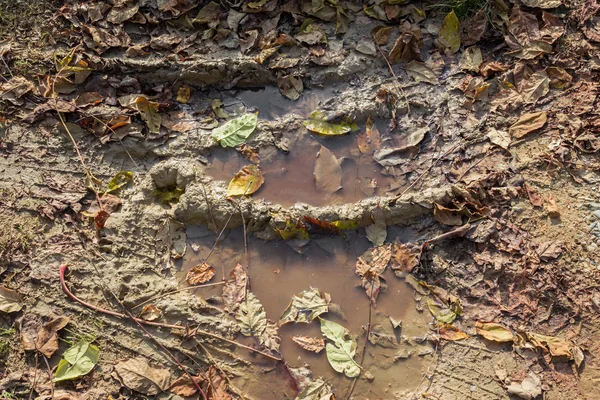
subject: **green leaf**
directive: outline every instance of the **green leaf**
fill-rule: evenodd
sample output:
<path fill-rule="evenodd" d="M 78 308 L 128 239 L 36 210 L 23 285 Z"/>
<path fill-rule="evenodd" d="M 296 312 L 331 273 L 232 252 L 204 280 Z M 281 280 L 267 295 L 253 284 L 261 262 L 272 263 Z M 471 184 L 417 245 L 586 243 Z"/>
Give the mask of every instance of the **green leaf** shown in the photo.
<path fill-rule="evenodd" d="M 252 164 L 242 168 L 233 178 L 228 185 L 227 194 L 229 196 L 237 196 L 250 195 L 257 191 L 261 187 L 264 182 L 264 177 L 257 165 Z"/>
<path fill-rule="evenodd" d="M 280 324 L 295 322 L 308 323 L 312 321 L 320 315 L 329 312 L 329 304 L 331 300 L 330 295 L 319 290 L 319 289 L 314 288 L 310 290 L 301 292 L 299 295 L 293 297 L 292 300 L 284 312 L 280 320 Z"/>
<path fill-rule="evenodd" d="M 117 190 L 126 185 L 132 180 L 133 175 L 131 171 L 120 171 L 108 182 L 107 189 L 104 193 L 110 193 Z"/>
<path fill-rule="evenodd" d="M 235 147 L 245 142 L 255 129 L 258 121 L 257 113 L 250 113 L 230 120 L 223 125 L 213 130 L 212 137 L 224 147 Z"/>
<path fill-rule="evenodd" d="M 61 360 L 57 368 L 53 382 L 58 382 L 75 379 L 83 376 L 89 373 L 94 368 L 98 361 L 99 351 L 98 347 L 88 342 L 82 340 L 65 351 Z"/>
<path fill-rule="evenodd" d="M 256 296 L 252 293 L 248 291 L 245 302 L 242 302 L 237 312 L 236 318 L 240 323 L 241 333 L 246 336 L 256 336 L 257 334 L 261 334 L 265 331 L 267 324 L 266 312 L 265 312 L 264 308 Z"/>
<path fill-rule="evenodd" d="M 459 49 L 461 44 L 460 33 L 460 23 L 457 16 L 453 10 L 445 18 L 440 29 L 438 38 L 441 43 L 446 47 L 453 53 L 457 52 Z"/>
<path fill-rule="evenodd" d="M 360 373 L 360 367 L 353 359 L 356 353 L 357 343 L 349 334 L 346 328 L 337 323 L 320 318 L 322 334 L 329 340 L 326 345 L 326 352 L 328 360 L 333 369 L 339 373 L 343 373 L 348 377 L 352 378 L 357 377 Z"/>
<path fill-rule="evenodd" d="M 339 123 L 331 123 L 326 121 L 326 116 L 322 112 L 317 111 L 313 112 L 308 120 L 304 122 L 304 125 L 308 130 L 318 134 L 328 136 L 343 135 L 359 128 L 357 126 L 351 119 L 346 119 Z"/>
<path fill-rule="evenodd" d="M 435 300 L 428 297 L 427 302 L 428 308 L 431 313 L 438 321 L 450 324 L 456 319 L 457 313 L 448 307 L 440 301 Z"/>
<path fill-rule="evenodd" d="M 331 385 L 323 380 L 321 377 L 307 384 L 304 390 L 297 396 L 295 400 L 331 400 L 335 399 L 333 394 Z"/>

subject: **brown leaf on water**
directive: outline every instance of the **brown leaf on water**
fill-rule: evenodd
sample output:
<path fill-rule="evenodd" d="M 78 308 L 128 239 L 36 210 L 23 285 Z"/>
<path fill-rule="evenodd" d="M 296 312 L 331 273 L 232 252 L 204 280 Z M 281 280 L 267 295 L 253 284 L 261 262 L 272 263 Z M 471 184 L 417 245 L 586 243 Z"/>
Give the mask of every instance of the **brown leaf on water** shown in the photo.
<path fill-rule="evenodd" d="M 452 341 L 456 341 L 465 339 L 469 337 L 469 335 L 461 331 L 456 327 L 450 324 L 443 324 L 439 329 L 439 334 L 441 339 Z"/>
<path fill-rule="evenodd" d="M 317 338 L 305 336 L 292 336 L 292 340 L 302 348 L 305 350 L 313 352 L 318 353 L 324 349 L 325 343 L 324 339 L 321 337 Z"/>
<path fill-rule="evenodd" d="M 248 281 L 247 273 L 241 264 L 237 263 L 234 268 L 230 273 L 229 278 L 225 284 L 223 290 L 223 296 L 224 310 L 230 313 L 234 313 L 239 307 L 241 303 L 245 300 Z"/>
<path fill-rule="evenodd" d="M 211 266 L 205 262 L 194 267 L 189 270 L 186 277 L 186 281 L 191 285 L 195 285 L 202 284 L 209 281 L 214 277 L 215 273 L 215 269 Z"/>
<path fill-rule="evenodd" d="M 258 151 L 256 148 L 252 147 L 246 143 L 244 143 L 240 146 L 239 150 L 243 157 L 255 164 L 260 164 L 260 156 Z"/>
<path fill-rule="evenodd" d="M 54 319 L 41 326 L 40 324 L 33 320 L 25 319 L 22 325 L 20 340 L 25 350 L 38 350 L 47 357 L 50 358 L 54 352 L 58 349 L 58 339 L 57 332 L 64 328 L 69 322 L 69 318 L 62 316 Z"/>
<path fill-rule="evenodd" d="M 303 83 L 300 77 L 293 74 L 282 76 L 277 78 L 277 84 L 279 88 L 281 94 L 292 100 L 297 100 L 300 96 L 304 89 Z"/>
<path fill-rule="evenodd" d="M 256 192 L 261 187 L 264 182 L 264 176 L 257 165 L 251 164 L 242 168 L 233 178 L 230 182 L 227 189 L 227 196 L 248 196 Z"/>
<path fill-rule="evenodd" d="M 362 287 L 365 288 L 367 296 L 369 297 L 373 305 L 376 306 L 376 300 L 381 289 L 381 280 L 380 276 L 384 271 L 391 259 L 391 244 L 380 246 L 368 250 L 359 257 L 356 264 L 356 274 L 360 276 L 362 281 Z"/>
<path fill-rule="evenodd" d="M 476 330 L 478 335 L 482 336 L 486 339 L 492 341 L 503 343 L 504 342 L 513 342 L 514 336 L 512 332 L 507 328 L 499 324 L 490 322 L 483 322 L 477 321 L 475 324 Z"/>
<path fill-rule="evenodd" d="M 140 318 L 147 321 L 153 321 L 159 319 L 162 313 L 162 312 L 159 308 L 152 304 L 150 304 L 143 307 L 142 310 L 139 315 Z"/>
<path fill-rule="evenodd" d="M 371 155 L 379 148 L 381 140 L 379 131 L 376 126 L 373 122 L 370 116 L 367 118 L 365 130 L 359 133 L 357 139 L 357 145 L 360 152 L 364 155 Z"/>
<path fill-rule="evenodd" d="M 413 271 L 420 263 L 420 260 L 422 252 L 422 246 L 414 243 L 405 243 L 393 242 L 391 249 L 391 255 L 390 266 L 397 277 L 402 278 Z"/>
<path fill-rule="evenodd" d="M 337 192 L 341 187 L 342 177 L 341 160 L 336 157 L 333 152 L 324 146 L 321 145 L 314 168 L 314 174 L 317 190 L 331 194 Z"/>
<path fill-rule="evenodd" d="M 509 127 L 509 133 L 514 139 L 519 139 L 524 137 L 530 133 L 535 131 L 541 128 L 546 124 L 547 120 L 547 113 L 544 111 L 540 112 L 523 114 L 513 125 Z"/>
<path fill-rule="evenodd" d="M 152 368 L 144 358 L 136 358 L 120 362 L 115 365 L 113 376 L 121 382 L 125 386 L 130 389 L 140 393 L 153 396 L 168 389 L 170 385 L 171 376 L 169 370 L 162 368 Z"/>

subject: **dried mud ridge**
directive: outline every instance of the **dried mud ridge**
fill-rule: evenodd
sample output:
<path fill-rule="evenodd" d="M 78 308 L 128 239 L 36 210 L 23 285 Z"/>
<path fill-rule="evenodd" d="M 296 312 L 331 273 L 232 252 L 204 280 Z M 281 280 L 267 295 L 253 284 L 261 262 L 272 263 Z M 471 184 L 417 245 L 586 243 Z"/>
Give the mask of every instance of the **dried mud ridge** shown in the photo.
<path fill-rule="evenodd" d="M 62 8 L 45 10 L 48 18 L 30 32 L 15 30 L 13 40 L 1 42 L 0 189 L 0 398 L 83 399 L 129 398 L 294 399 L 373 398 L 597 399 L 600 376 L 600 263 L 600 229 L 598 95 L 598 4 L 529 0 L 523 3 L 483 2 L 481 10 L 414 4 L 294 1 L 284 3 L 272 0 L 234 5 L 189 1 L 65 3 Z M 265 240 L 286 263 L 329 254 L 334 265 L 341 249 L 355 282 L 348 297 L 362 298 L 365 321 L 347 333 L 332 321 L 350 325 L 352 308 L 307 284 L 306 292 L 286 294 L 292 302 L 281 318 L 265 300 L 274 275 L 292 273 L 254 250 Z M 308 180 L 326 206 L 284 205 L 264 199 L 295 165 L 280 168 L 308 139 L 304 162 L 316 165 Z M 212 176 L 221 157 L 225 172 L 240 163 L 281 169 L 264 173 L 264 187 L 249 196 L 231 196 L 229 180 Z M 248 135 L 229 149 L 215 139 L 215 132 L 257 111 L 259 119 Z M 305 334 L 293 322 L 319 317 L 327 321 L 308 325 L 316 337 L 297 339 L 303 348 L 290 351 L 291 335 Z M 231 258 L 224 243 L 241 229 L 251 240 L 234 242 L 238 252 Z M 223 260 L 224 265 L 200 264 L 187 276 L 187 263 L 194 257 Z M 359 171 L 368 158 L 383 178 L 374 182 Z M 356 201 L 345 202 L 353 170 Z M 409 304 L 400 326 L 391 313 Z M 395 297 L 406 285 L 411 285 L 409 298 Z M 187 290 L 190 275 L 202 288 Z M 333 346 L 347 346 L 335 361 Z M 329 346 L 315 357 L 309 352 L 324 346 L 323 338 Z M 329 134 L 347 128 L 343 137 Z"/>

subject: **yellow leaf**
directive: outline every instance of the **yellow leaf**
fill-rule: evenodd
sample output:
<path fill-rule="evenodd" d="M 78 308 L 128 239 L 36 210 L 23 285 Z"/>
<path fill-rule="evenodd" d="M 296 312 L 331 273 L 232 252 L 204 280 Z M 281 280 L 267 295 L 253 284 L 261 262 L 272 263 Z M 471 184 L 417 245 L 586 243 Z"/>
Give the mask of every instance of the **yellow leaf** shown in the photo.
<path fill-rule="evenodd" d="M 566 356 L 570 358 L 573 356 L 570 349 L 571 347 L 570 343 L 566 340 L 561 338 L 533 333 L 534 332 L 526 332 L 526 335 L 529 341 L 537 347 L 545 351 L 549 351 L 551 355 L 555 357 L 562 356 Z"/>
<path fill-rule="evenodd" d="M 234 177 L 228 185 L 227 196 L 236 196 L 249 195 L 257 191 L 261 187 L 264 182 L 264 178 L 257 165 L 252 164 L 242 168 Z"/>
<path fill-rule="evenodd" d="M 464 332 L 460 331 L 459 329 L 452 325 L 448 324 L 445 324 L 439 328 L 439 332 L 440 338 L 445 340 L 452 341 L 456 341 L 465 339 L 470 336 Z"/>
<path fill-rule="evenodd" d="M 438 36 L 439 41 L 453 53 L 457 52 L 459 49 L 461 44 L 460 35 L 460 23 L 456 14 L 452 10 L 445 18 L 440 29 Z"/>
<path fill-rule="evenodd" d="M 178 89 L 177 96 L 177 101 L 184 104 L 188 102 L 191 96 L 191 87 L 185 84 Z"/>
<path fill-rule="evenodd" d="M 135 103 L 137 108 L 140 113 L 142 119 L 146 122 L 149 132 L 154 134 L 158 134 L 160 130 L 161 122 L 161 117 L 158 113 L 158 103 L 149 101 L 145 96 L 141 96 L 136 99 Z"/>
<path fill-rule="evenodd" d="M 507 328 L 499 324 L 495 323 L 488 323 L 477 321 L 475 325 L 477 334 L 482 336 L 486 339 L 491 341 L 500 342 L 511 342 L 514 340 L 514 336 L 512 332 Z"/>

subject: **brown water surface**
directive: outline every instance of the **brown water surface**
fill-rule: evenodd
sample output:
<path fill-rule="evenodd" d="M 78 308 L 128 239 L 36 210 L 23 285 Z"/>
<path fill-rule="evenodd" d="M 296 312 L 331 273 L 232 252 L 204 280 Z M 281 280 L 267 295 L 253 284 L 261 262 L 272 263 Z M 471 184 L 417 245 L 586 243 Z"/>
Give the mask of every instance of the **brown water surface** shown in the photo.
<path fill-rule="evenodd" d="M 350 233 L 345 241 L 341 236 L 313 240 L 305 254 L 298 254 L 284 242 L 267 242 L 249 238 L 249 263 L 250 289 L 262 303 L 269 319 L 277 321 L 294 295 L 313 287 L 331 294 L 332 302 L 340 305 L 346 318 L 330 313 L 324 316 L 344 325 L 358 341 L 358 350 L 356 360 L 360 361 L 369 311 L 369 301 L 354 271 L 357 257 L 370 247 L 363 234 Z M 420 381 L 426 365 L 424 359 L 414 354 L 410 359 L 393 361 L 400 348 L 385 348 L 368 344 L 364 365 L 364 369 L 354 391 L 355 399 L 391 399 L 394 393 L 414 390 Z M 416 311 L 413 290 L 406 284 L 388 272 L 384 276 L 388 285 L 387 289 L 380 294 L 377 306 L 373 311 L 373 323 L 391 327 L 388 316 L 403 320 L 403 328 L 395 331 L 398 340 L 401 335 L 410 338 L 425 335 L 430 316 Z M 326 358 L 325 351 L 316 354 L 305 351 L 290 340 L 292 335 L 320 336 L 319 322 L 315 321 L 310 324 L 288 324 L 281 327 L 279 332 L 282 339 L 281 354 L 290 366 L 298 367 L 308 362 L 315 378 L 321 376 L 332 383 L 339 398 L 344 398 L 353 381 L 332 370 Z M 254 399 L 282 399 L 286 396 L 294 397 L 288 385 L 289 378 L 280 368 L 256 377 L 236 379 L 236 384 Z M 238 229 L 230 232 L 210 258 L 209 263 L 217 268 L 217 276 L 221 277 L 221 267 L 227 275 L 237 261 L 246 265 L 242 231 Z M 188 229 L 188 252 L 184 260 L 182 275 L 190 268 L 202 261 L 214 243 L 215 235 L 202 226 Z M 198 294 L 205 298 L 221 294 L 222 286 L 200 290 Z M 367 371 L 375 377 L 371 383 L 364 379 Z M 418 352 L 418 347 L 413 346 L 411 351 Z"/>

